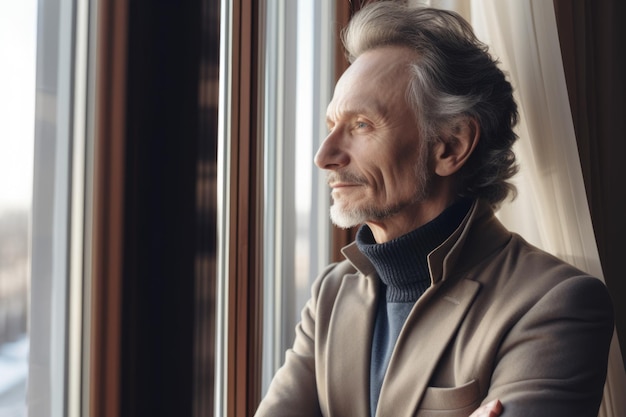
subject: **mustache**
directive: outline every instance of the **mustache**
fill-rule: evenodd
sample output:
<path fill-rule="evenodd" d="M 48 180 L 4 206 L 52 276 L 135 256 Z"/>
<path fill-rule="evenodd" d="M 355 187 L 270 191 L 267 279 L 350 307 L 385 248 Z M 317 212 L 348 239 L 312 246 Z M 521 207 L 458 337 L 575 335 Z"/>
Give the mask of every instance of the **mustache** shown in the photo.
<path fill-rule="evenodd" d="M 338 183 L 361 184 L 367 184 L 366 178 L 350 172 L 341 172 L 333 171 L 328 173 L 327 178 L 327 184 Z"/>

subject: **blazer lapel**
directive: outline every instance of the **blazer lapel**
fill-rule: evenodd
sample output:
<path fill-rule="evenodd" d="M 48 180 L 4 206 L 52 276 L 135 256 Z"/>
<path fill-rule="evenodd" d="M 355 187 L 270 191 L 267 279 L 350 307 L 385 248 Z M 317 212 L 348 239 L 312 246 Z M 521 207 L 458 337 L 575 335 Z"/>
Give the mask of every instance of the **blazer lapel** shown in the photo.
<path fill-rule="evenodd" d="M 328 334 L 327 351 L 324 355 L 327 363 L 323 368 L 327 373 L 324 379 L 327 385 L 325 389 L 328 402 L 328 416 L 369 416 L 369 377 L 371 341 L 376 310 L 378 283 L 372 274 L 365 276 L 358 274 L 346 277 L 337 296 L 343 302 L 335 304 L 331 317 Z"/>
<path fill-rule="evenodd" d="M 478 282 L 467 279 L 462 279 L 452 285 L 435 285 L 424 293 L 411 312 L 400 334 L 390 361 L 380 394 L 377 417 L 388 416 L 392 417 L 413 415 L 417 410 L 435 368 L 442 354 L 472 303 L 480 287 Z"/>

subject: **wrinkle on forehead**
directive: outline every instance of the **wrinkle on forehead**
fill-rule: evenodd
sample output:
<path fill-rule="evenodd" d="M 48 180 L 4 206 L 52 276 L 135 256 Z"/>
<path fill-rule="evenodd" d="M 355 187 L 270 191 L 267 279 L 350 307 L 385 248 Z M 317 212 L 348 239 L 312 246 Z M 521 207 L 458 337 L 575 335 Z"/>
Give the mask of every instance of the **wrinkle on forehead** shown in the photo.
<path fill-rule="evenodd" d="M 331 121 L 341 116 L 347 117 L 358 114 L 372 114 L 385 115 L 399 110 L 398 106 L 407 107 L 406 94 L 410 77 L 410 65 L 415 58 L 415 52 L 406 47 L 386 46 L 367 51 L 359 56 L 345 72 L 337 83 L 332 100 L 327 109 L 327 120 Z"/>

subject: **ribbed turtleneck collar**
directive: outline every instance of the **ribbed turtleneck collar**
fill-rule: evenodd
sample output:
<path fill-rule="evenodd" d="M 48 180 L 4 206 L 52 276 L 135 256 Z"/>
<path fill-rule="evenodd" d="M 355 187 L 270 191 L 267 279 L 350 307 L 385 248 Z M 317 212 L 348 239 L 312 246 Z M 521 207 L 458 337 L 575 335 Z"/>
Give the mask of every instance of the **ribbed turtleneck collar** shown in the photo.
<path fill-rule="evenodd" d="M 409 233 L 388 242 L 380 244 L 376 243 L 369 226 L 363 224 L 357 233 L 356 242 L 359 249 L 373 264 L 381 280 L 386 286 L 386 298 L 388 302 L 415 302 L 430 285 L 431 281 L 428 270 L 427 255 L 444 241 L 458 227 L 469 210 L 472 202 L 467 199 L 463 199 L 444 210 L 438 217 Z"/>

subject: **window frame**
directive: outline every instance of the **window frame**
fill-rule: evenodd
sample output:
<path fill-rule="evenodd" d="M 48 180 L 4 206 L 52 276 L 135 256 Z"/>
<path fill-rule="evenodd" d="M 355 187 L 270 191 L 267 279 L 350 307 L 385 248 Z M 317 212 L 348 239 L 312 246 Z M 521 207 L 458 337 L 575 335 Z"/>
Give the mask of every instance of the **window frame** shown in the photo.
<path fill-rule="evenodd" d="M 121 345 L 123 246 L 124 217 L 123 213 L 125 185 L 125 156 L 127 48 L 128 28 L 128 0 L 98 0 L 98 44 L 96 92 L 97 102 L 94 153 L 95 157 L 93 207 L 92 272 L 92 302 L 90 363 L 89 415 L 96 417 L 116 417 L 120 411 Z"/>

